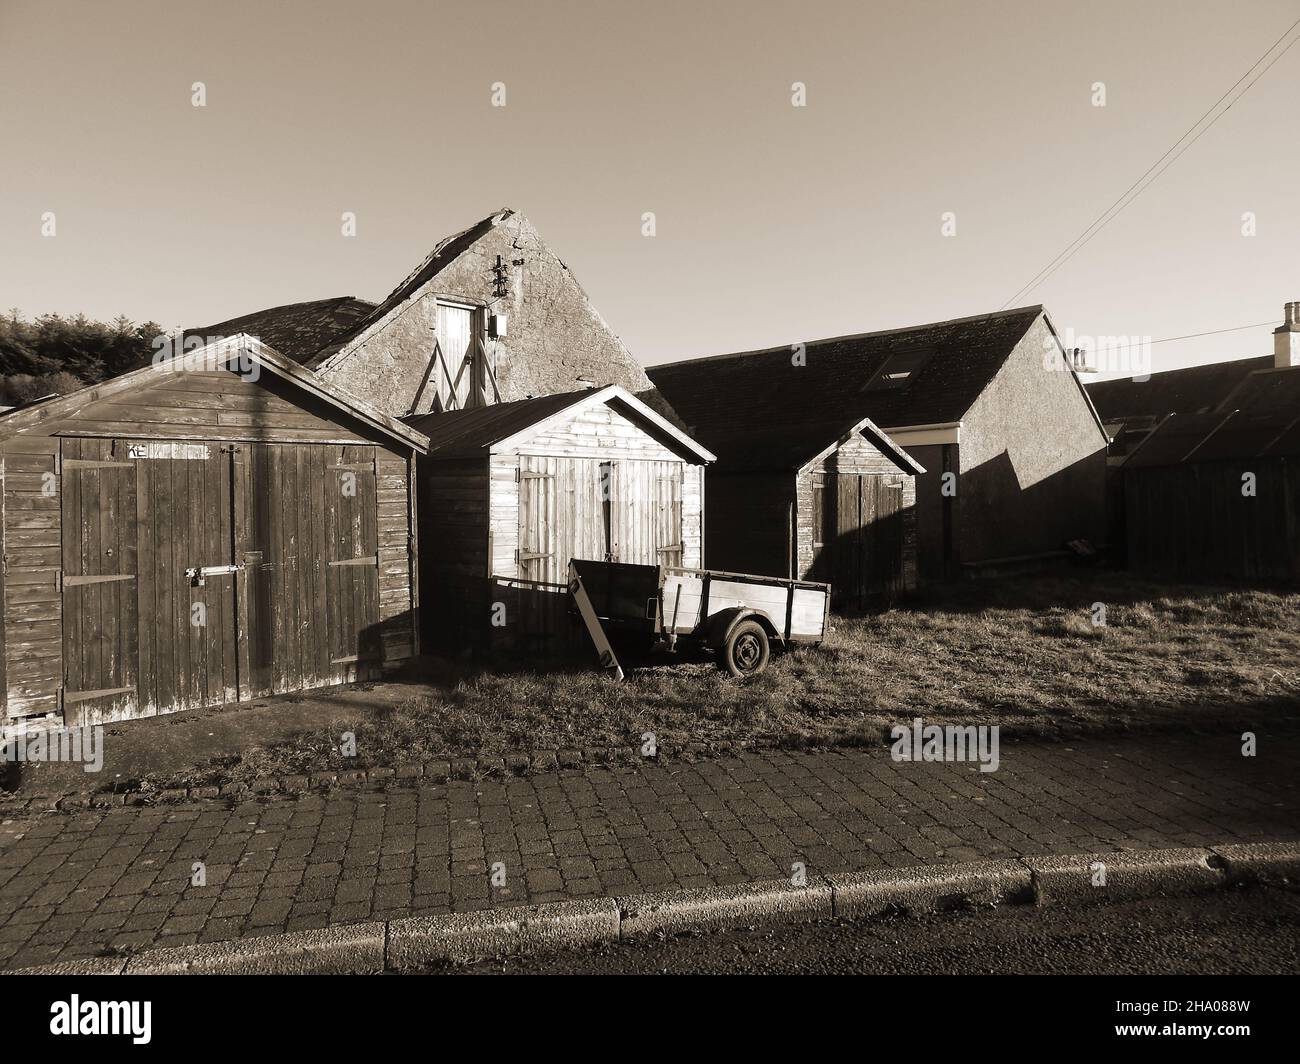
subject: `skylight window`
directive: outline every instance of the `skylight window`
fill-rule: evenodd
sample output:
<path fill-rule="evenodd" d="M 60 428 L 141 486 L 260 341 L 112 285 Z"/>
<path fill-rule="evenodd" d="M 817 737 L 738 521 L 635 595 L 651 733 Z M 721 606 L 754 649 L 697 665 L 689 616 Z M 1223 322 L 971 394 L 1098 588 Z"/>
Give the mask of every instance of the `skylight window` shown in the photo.
<path fill-rule="evenodd" d="M 900 389 L 906 387 L 915 377 L 930 357 L 930 352 L 907 352 L 891 355 L 864 387 L 863 391 L 879 391 Z"/>

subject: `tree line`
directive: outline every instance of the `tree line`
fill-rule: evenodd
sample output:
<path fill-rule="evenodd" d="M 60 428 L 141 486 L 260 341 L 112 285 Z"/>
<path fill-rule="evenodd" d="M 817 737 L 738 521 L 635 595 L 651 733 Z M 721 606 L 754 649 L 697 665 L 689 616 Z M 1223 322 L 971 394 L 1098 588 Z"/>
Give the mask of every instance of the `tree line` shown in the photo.
<path fill-rule="evenodd" d="M 65 394 L 85 385 L 97 383 L 146 364 L 153 356 L 155 339 L 163 332 L 161 326 L 153 322 L 135 324 L 122 315 L 111 322 L 99 322 L 83 315 L 67 316 L 44 314 L 27 321 L 16 309 L 0 317 L 0 406 L 13 406 L 52 394 Z"/>

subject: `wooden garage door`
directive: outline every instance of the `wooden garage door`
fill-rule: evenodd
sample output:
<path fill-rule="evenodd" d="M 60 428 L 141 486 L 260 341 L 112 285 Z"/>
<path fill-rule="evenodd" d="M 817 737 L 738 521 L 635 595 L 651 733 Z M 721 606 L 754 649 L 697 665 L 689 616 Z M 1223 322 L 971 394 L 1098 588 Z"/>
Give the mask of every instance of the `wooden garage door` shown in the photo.
<path fill-rule="evenodd" d="M 676 462 L 560 458 L 540 456 L 521 456 L 519 476 L 519 577 L 533 581 L 565 583 L 568 563 L 573 558 L 649 564 L 680 565 L 683 556 L 682 529 L 683 464 Z"/>
<path fill-rule="evenodd" d="M 835 602 L 865 605 L 870 596 L 893 597 L 902 591 L 902 527 L 903 487 L 898 478 L 842 472 L 816 475 L 812 483 L 814 542 L 814 578 L 831 581 Z"/>
<path fill-rule="evenodd" d="M 136 470 L 123 440 L 62 440 L 62 591 L 64 670 L 63 697 L 66 724 L 89 724 L 134 712 L 137 702 L 138 636 L 136 525 Z"/>
<path fill-rule="evenodd" d="M 230 470 L 230 446 L 215 442 L 134 441 L 126 452 L 135 472 L 138 523 L 140 636 L 139 641 L 141 704 L 143 711 L 167 712 L 219 704 L 237 699 L 238 671 Z"/>
<path fill-rule="evenodd" d="M 615 544 L 616 560 L 636 564 L 680 565 L 683 557 L 682 524 L 683 465 L 678 462 L 663 461 L 628 460 L 615 462 Z"/>
<path fill-rule="evenodd" d="M 352 680 L 362 665 L 381 658 L 375 447 L 69 439 L 62 441 L 62 577 L 65 721 L 83 725 L 133 712 L 169 712 Z"/>
<path fill-rule="evenodd" d="M 239 582 L 238 612 L 240 626 L 241 696 L 247 698 L 344 682 L 356 677 L 359 666 L 381 658 L 375 448 L 278 444 L 240 445 L 234 454 L 235 555 L 243 566 Z"/>

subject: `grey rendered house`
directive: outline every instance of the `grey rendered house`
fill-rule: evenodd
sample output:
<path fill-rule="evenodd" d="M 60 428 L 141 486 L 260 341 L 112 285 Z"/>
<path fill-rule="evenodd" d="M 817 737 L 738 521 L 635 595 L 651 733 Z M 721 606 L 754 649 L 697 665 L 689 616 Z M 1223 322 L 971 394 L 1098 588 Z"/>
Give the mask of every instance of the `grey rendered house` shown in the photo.
<path fill-rule="evenodd" d="M 1034 306 L 958 319 L 649 367 L 650 379 L 681 419 L 687 431 L 719 457 L 708 473 L 705 555 L 712 561 L 719 537 L 731 535 L 722 507 L 727 493 L 713 486 L 731 464 L 743 461 L 746 427 L 828 436 L 867 417 L 926 472 L 916 474 L 917 555 L 921 580 L 933 580 L 1053 556 L 1077 538 L 1101 544 L 1105 536 L 1106 433 L 1043 306 Z"/>

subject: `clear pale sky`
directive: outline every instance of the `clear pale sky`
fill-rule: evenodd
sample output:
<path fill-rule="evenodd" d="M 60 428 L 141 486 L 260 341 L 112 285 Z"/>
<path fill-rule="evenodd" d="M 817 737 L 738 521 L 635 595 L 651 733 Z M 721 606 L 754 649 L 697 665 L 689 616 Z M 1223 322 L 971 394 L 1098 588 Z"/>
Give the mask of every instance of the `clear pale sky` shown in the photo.
<path fill-rule="evenodd" d="M 996 310 L 1152 164 L 1300 14 L 1297 0 L 1049 0 L 849 2 L 507 2 L 77 2 L 0 0 L 0 306 L 197 326 L 285 302 L 349 294 L 379 300 L 441 237 L 505 205 L 525 212 L 582 283 L 607 321 L 645 364 Z M 1044 302 L 1059 327 L 1081 334 L 1163 337 L 1280 320 L 1283 302 L 1300 298 L 1300 44 L 1114 222 L 1021 304 Z M 1270 352 L 1268 328 L 1153 347 L 1156 370 Z M 357 237 L 340 235 L 343 211 L 357 213 Z M 790 105 L 794 81 L 807 83 L 807 107 Z M 193 82 L 206 83 L 207 107 L 191 106 Z M 1243 212 L 1256 212 L 1257 236 L 1241 236 Z M 657 236 L 640 235 L 644 211 L 656 213 Z M 957 236 L 940 235 L 944 211 L 956 213 Z M 55 212 L 57 236 L 41 236 L 41 215 Z M 492 83 L 506 84 L 506 107 L 492 107 Z M 1107 106 L 1091 105 L 1095 81 L 1106 83 Z"/>

